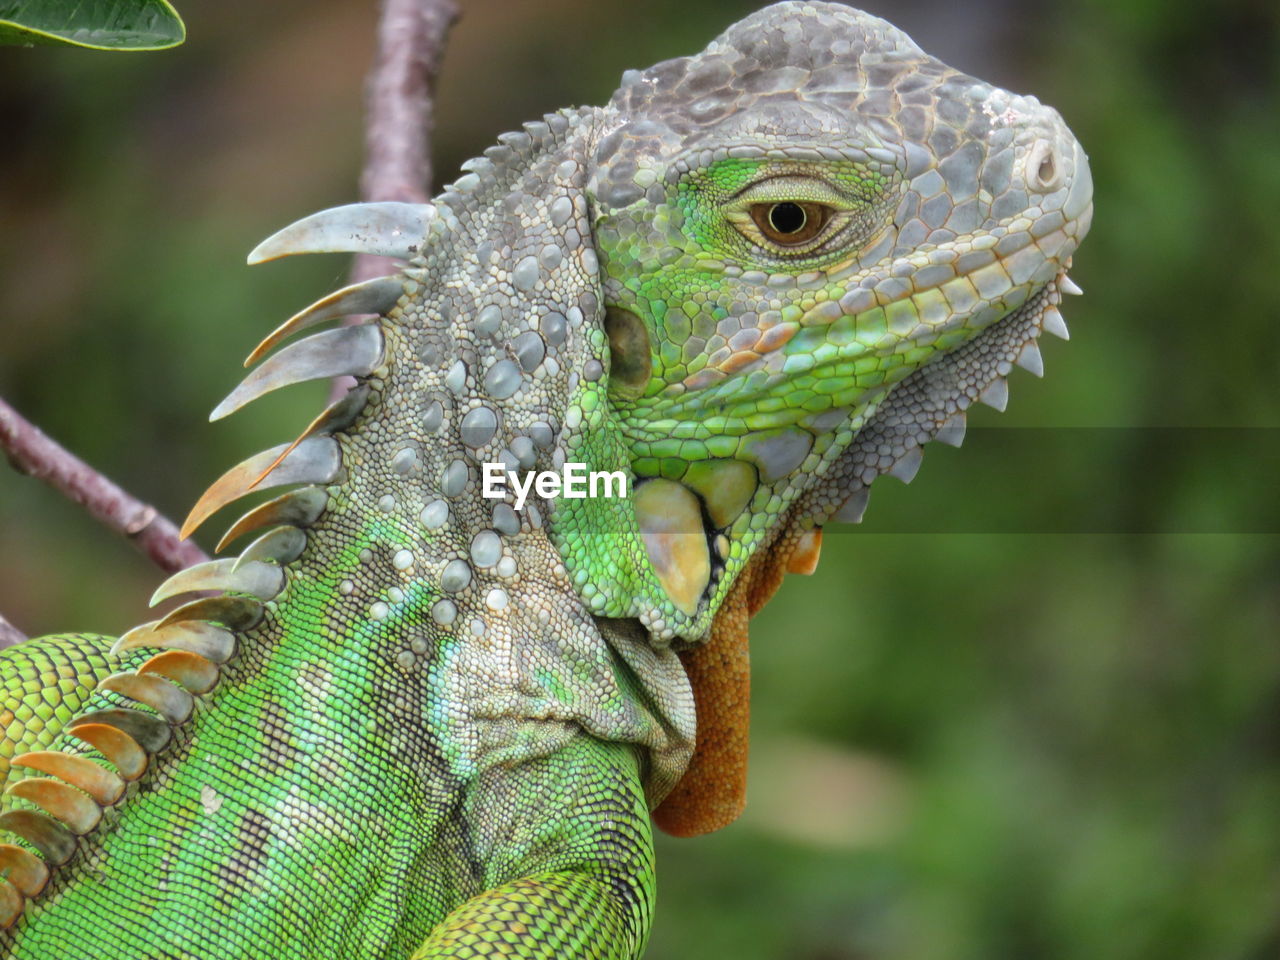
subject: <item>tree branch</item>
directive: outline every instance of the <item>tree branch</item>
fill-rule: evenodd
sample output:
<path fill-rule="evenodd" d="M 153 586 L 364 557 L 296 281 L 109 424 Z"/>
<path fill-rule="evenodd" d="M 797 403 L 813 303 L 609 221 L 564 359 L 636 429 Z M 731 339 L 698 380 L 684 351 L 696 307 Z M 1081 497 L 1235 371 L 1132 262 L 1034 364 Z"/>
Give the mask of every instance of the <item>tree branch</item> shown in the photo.
<path fill-rule="evenodd" d="M 422 203 L 429 199 L 432 181 L 430 138 L 434 123 L 433 93 L 449 30 L 458 14 L 454 0 L 383 0 L 377 31 L 377 48 L 366 86 L 365 164 L 360 183 L 360 198 L 367 202 L 390 201 Z M 356 283 L 395 272 L 398 263 L 390 258 L 361 254 L 353 262 L 349 282 Z M 351 377 L 339 377 L 333 382 L 332 399 L 340 398 L 355 384 Z M 357 323 L 363 318 L 353 317 L 346 322 Z"/>
<path fill-rule="evenodd" d="M 433 97 L 435 81 L 444 52 L 446 34 L 458 15 L 454 0 L 383 0 L 375 59 L 366 84 L 366 161 L 360 184 L 362 200 L 425 203 L 431 187 L 430 138 L 433 126 Z"/>
<path fill-rule="evenodd" d="M 111 529 L 123 534 L 157 565 L 167 572 L 173 572 L 209 558 L 194 542 L 180 541 L 176 527 L 153 507 L 138 500 L 54 441 L 0 399 L 0 449 L 15 469 L 41 480 L 88 510 L 90 514 Z M 0 649 L 22 641 L 25 636 L 0 616 Z"/>
<path fill-rule="evenodd" d="M 4 401 L 0 399 L 0 446 L 15 469 L 41 480 L 82 506 L 105 525 L 131 539 L 138 548 L 164 571 L 175 572 L 209 557 L 194 543 L 181 541 L 176 527 L 153 507 L 138 500 L 51 439 L 21 416 Z"/>

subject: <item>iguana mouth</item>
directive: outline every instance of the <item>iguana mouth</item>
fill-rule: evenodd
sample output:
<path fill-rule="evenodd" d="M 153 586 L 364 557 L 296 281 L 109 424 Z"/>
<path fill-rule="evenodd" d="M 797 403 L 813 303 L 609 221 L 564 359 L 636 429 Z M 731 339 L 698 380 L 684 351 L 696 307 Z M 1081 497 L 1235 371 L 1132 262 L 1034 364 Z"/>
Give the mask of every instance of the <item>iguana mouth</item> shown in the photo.
<path fill-rule="evenodd" d="M 934 440 L 959 447 L 964 437 L 967 408 L 976 400 L 1002 411 L 1007 403 L 1007 376 L 1016 364 L 1039 377 L 1044 371 L 1037 340 L 1044 331 L 1068 340 L 1068 329 L 1058 308 L 1064 294 L 1083 293 L 1067 274 L 1071 261 L 1068 255 L 1059 272 L 1018 307 L 989 326 L 954 351 L 945 353 L 893 386 L 866 423 L 816 486 L 798 499 L 779 528 L 779 537 L 758 556 L 767 567 L 749 570 L 746 591 L 752 613 L 776 588 L 784 573 L 813 573 L 819 558 L 823 525 L 833 520 L 859 524 L 866 509 L 871 483 L 885 472 L 908 484 L 921 466 L 923 444 Z M 681 653 L 699 701 L 698 730 L 713 746 L 699 747 L 684 779 L 654 816 L 664 830 L 684 837 L 716 830 L 738 817 L 744 803 L 747 738 L 744 705 L 749 697 L 746 664 L 747 633 L 745 623 L 726 618 L 708 646 Z M 1087 231 L 1091 205 L 1082 213 L 1080 235 Z M 718 567 L 713 574 L 713 583 L 724 573 Z"/>

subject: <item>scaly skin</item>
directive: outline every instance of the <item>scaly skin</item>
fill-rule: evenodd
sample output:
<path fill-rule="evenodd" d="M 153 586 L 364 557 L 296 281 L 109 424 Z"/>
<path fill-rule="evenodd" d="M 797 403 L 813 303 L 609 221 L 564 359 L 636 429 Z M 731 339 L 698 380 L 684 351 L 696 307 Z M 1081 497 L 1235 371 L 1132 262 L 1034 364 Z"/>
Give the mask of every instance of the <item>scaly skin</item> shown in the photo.
<path fill-rule="evenodd" d="M 192 525 L 254 485 L 306 484 L 234 531 L 275 527 L 241 556 L 177 575 L 159 596 L 221 590 L 125 637 L 109 656 L 101 639 L 52 638 L 0 654 L 8 740 L 21 748 L 0 819 L 0 942 L 10 958 L 302 958 L 638 957 L 647 938 L 655 899 L 650 811 L 664 828 L 687 835 L 724 825 L 740 810 L 745 771 L 746 623 L 788 571 L 812 571 L 824 522 L 860 516 L 868 483 L 885 471 L 909 480 L 926 440 L 954 438 L 973 399 L 1000 405 L 1010 365 L 1038 366 L 1035 337 L 1062 326 L 1056 309 L 1069 261 L 1091 218 L 1091 185 L 1083 153 L 1054 111 L 943 67 L 887 23 L 840 6 L 783 2 L 737 24 L 701 54 L 628 75 L 608 107 L 561 112 L 505 138 L 430 206 L 376 205 L 320 213 L 269 239 L 252 259 L 323 250 L 391 252 L 411 261 L 397 277 L 345 295 L 317 316 L 379 312 L 376 323 L 316 337 L 276 355 L 218 413 L 284 382 L 353 372 L 361 385 L 272 470 L 280 450 L 228 474 L 193 510 Z M 625 498 L 534 498 L 522 513 L 480 494 L 480 463 L 549 471 L 568 461 L 627 474 Z M 63 676 L 57 693 L 28 678 Z"/>

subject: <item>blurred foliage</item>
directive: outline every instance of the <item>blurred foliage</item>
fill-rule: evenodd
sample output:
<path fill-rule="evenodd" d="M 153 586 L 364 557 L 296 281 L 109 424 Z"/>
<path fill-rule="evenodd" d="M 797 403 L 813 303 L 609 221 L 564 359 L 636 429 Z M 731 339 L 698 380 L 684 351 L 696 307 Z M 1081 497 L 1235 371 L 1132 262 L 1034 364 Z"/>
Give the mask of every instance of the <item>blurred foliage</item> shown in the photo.
<path fill-rule="evenodd" d="M 167 0 L 8 0 L 0 5 L 0 44 L 37 45 L 68 45 L 103 50 L 153 50 L 170 48 L 181 43 L 185 36 L 185 27 L 180 17 Z"/>
<path fill-rule="evenodd" d="M 829 531 L 818 575 L 791 579 L 754 626 L 755 693 L 752 801 L 741 823 L 699 841 L 660 840 L 660 909 L 649 956 L 821 960 L 1260 960 L 1280 955 L 1280 614 L 1277 494 L 1280 229 L 1280 12 L 1272 0 L 1093 0 L 1043 9 L 1010 1 L 866 0 L 944 61 L 1056 105 L 1091 153 L 1098 216 L 1072 272 L 1090 295 L 1067 303 L 1072 343 L 1045 343 L 1047 379 L 1015 374 L 1008 414 L 979 409 L 965 450 L 931 449 L 915 484 L 878 483 L 863 527 Z M 258 239 L 307 211 L 352 200 L 360 160 L 361 94 L 375 14 L 372 0 L 226 0 L 191 10 L 192 38 L 180 54 L 153 60 L 8 49 L 0 57 L 6 149 L 0 153 L 0 392 L 49 432 L 174 517 L 229 463 L 294 434 L 321 403 L 321 389 L 293 388 L 222 424 L 204 425 L 205 412 L 238 380 L 241 357 L 279 319 L 344 280 L 344 259 L 306 258 L 248 272 L 242 257 Z M 606 101 L 623 69 L 694 51 L 753 3 L 465 0 L 441 81 L 435 154 L 441 183 L 503 131 L 560 106 Z M 0 611 L 26 630 L 122 630 L 145 618 L 144 599 L 161 575 L 45 488 L 0 472 Z"/>

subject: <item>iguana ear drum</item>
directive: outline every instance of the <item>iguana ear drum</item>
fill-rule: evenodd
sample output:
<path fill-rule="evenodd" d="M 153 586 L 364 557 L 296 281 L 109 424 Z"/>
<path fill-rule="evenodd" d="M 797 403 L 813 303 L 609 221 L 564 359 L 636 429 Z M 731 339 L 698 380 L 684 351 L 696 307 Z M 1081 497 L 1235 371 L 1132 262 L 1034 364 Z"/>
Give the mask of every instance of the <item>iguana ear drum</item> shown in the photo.
<path fill-rule="evenodd" d="M 639 397 L 644 391 L 651 376 L 652 364 L 650 338 L 643 321 L 633 313 L 625 309 L 609 306 L 606 311 L 604 324 L 610 347 L 611 359 L 609 392 L 614 396 L 623 399 Z"/>
<path fill-rule="evenodd" d="M 661 585 L 675 606 L 687 615 L 694 616 L 709 582 L 711 570 L 710 555 L 702 519 L 702 509 L 695 494 L 678 482 L 656 477 L 634 487 L 633 501 L 637 522 L 650 562 Z"/>

